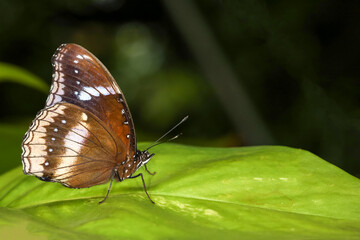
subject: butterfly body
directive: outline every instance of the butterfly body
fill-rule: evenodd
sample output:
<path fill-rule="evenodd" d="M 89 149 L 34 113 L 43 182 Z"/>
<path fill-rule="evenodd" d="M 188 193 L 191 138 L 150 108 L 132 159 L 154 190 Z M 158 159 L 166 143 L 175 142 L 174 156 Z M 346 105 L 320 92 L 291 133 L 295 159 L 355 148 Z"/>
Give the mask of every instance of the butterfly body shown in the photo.
<path fill-rule="evenodd" d="M 25 135 L 22 146 L 23 151 L 22 156 L 24 174 L 33 175 L 44 181 L 58 182 L 69 188 L 83 188 L 105 183 L 114 178 L 121 181 L 127 178 L 132 178 L 135 172 L 149 161 L 154 154 L 150 154 L 146 151 L 137 151 L 135 130 L 128 106 L 121 90 L 111 75 L 102 63 L 93 55 L 81 46 L 74 44 L 63 44 L 56 51 L 52 58 L 53 74 L 53 80 L 48 98 L 44 109 L 39 112 Z"/>

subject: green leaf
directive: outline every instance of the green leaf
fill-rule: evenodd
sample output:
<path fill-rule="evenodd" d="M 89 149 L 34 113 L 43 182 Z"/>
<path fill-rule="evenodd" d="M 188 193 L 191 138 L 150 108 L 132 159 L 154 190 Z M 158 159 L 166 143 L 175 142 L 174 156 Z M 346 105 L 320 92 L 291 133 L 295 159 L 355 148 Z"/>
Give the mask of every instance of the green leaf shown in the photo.
<path fill-rule="evenodd" d="M 57 183 L 42 182 L 33 177 L 23 175 L 21 168 L 17 168 L 0 177 L 0 233 L 2 237 L 7 236 L 58 239 L 229 239 L 360 239 L 360 184 L 359 180 L 307 151 L 283 147 L 205 148 L 166 144 L 156 147 L 156 155 L 147 166 L 158 173 L 154 176 L 144 173 L 149 193 L 156 204 L 151 204 L 144 193 L 140 178 L 114 183 L 109 199 L 102 205 L 97 204 L 105 196 L 108 185 L 100 185 L 85 189 L 68 189 Z"/>
<path fill-rule="evenodd" d="M 0 62 L 0 82 L 7 81 L 9 81 L 19 83 L 33 88 L 41 91 L 45 93 L 48 93 L 48 89 L 49 89 L 48 85 L 45 83 L 39 78 L 30 72 L 17 66 L 11 64 Z"/>
<path fill-rule="evenodd" d="M 22 125 L 12 125 L 8 124 L 0 123 L 0 150 L 1 154 L 0 165 L 0 174 L 4 173 L 10 169 L 17 167 L 21 163 L 21 159 L 19 157 L 21 154 L 21 144 L 24 134 L 28 130 Z"/>

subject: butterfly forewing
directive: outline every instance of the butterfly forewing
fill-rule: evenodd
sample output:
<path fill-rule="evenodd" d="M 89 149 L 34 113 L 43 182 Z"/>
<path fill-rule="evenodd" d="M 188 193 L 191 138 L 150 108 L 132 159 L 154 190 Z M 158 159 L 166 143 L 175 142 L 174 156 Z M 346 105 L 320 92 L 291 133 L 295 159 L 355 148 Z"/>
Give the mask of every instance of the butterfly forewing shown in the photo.
<path fill-rule="evenodd" d="M 120 142 L 125 145 L 125 149 L 127 149 L 126 159 L 132 158 L 136 150 L 136 140 L 134 127 L 130 112 L 125 99 L 120 89 L 114 79 L 102 63 L 93 55 L 85 49 L 78 45 L 74 44 L 67 44 L 59 46 L 52 59 L 53 71 L 53 81 L 50 93 L 46 103 L 47 107 L 59 102 L 67 102 L 78 106 L 90 112 L 96 116 L 116 134 L 117 144 Z"/>
<path fill-rule="evenodd" d="M 114 165 L 114 160 L 117 154 L 125 151 L 124 145 L 117 145 L 113 137 L 110 129 L 105 125 L 101 124 L 100 120 L 90 112 L 68 103 L 58 103 L 41 111 L 37 116 L 24 138 L 22 159 L 25 173 L 30 175 L 34 175 L 43 180 L 59 182 L 69 187 L 79 188 L 91 186 L 107 182 L 111 177 Z"/>

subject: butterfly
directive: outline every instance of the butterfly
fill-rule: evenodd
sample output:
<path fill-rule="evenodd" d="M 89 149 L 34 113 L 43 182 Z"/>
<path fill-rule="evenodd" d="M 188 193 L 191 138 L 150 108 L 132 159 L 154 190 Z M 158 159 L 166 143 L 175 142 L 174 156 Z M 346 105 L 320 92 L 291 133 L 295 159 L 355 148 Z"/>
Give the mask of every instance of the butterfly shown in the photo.
<path fill-rule="evenodd" d="M 141 151 L 137 149 L 136 136 L 132 117 L 124 96 L 121 90 L 112 76 L 103 64 L 92 54 L 84 48 L 75 44 L 62 44 L 56 51 L 52 58 L 53 73 L 52 78 L 52 83 L 45 107 L 36 116 L 25 135 L 22 144 L 22 156 L 23 172 L 28 175 L 32 175 L 44 181 L 53 182 L 58 182 L 69 188 L 85 188 L 111 181 L 106 196 L 100 203 L 104 202 L 107 198 L 114 178 L 120 182 L 126 179 L 141 177 L 145 192 L 150 201 L 154 203 L 147 192 L 143 174 L 133 175 L 140 167 L 144 166 L 146 171 L 151 175 L 155 174 L 148 170 L 146 165 L 154 155 L 149 153 L 148 149 Z"/>

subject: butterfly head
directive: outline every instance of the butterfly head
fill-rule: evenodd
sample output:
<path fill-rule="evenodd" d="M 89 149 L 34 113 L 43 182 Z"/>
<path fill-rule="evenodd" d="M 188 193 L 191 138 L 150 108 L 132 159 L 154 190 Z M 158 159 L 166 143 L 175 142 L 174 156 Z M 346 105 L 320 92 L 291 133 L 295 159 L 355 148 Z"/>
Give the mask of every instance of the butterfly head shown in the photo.
<path fill-rule="evenodd" d="M 143 165 L 149 162 L 150 160 L 155 154 L 150 154 L 147 150 L 141 151 L 138 150 L 136 154 L 136 158 L 139 159 L 142 164 L 140 165 Z"/>

